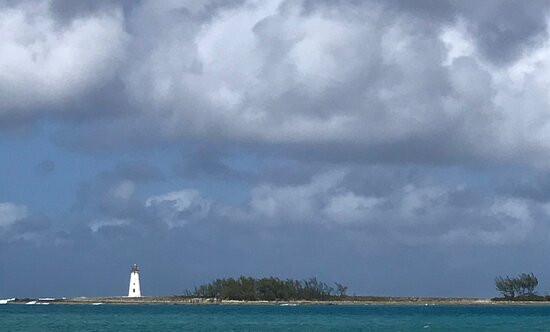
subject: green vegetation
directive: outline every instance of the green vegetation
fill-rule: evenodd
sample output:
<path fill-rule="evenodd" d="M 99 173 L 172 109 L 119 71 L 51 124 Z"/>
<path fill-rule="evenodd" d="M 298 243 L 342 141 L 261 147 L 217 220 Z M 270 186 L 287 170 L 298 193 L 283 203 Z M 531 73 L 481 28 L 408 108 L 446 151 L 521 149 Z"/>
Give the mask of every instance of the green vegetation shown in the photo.
<path fill-rule="evenodd" d="M 210 283 L 196 287 L 193 292 L 188 291 L 186 295 L 201 298 L 214 298 L 224 300 L 246 300 L 250 301 L 263 300 L 270 301 L 281 300 L 285 301 L 294 300 L 328 300 L 346 297 L 347 287 L 336 282 L 336 289 L 314 278 L 299 281 L 291 279 L 283 280 L 273 277 L 259 279 L 250 277 L 242 276 L 236 279 L 232 278 L 217 279 Z"/>
<path fill-rule="evenodd" d="M 506 276 L 507 277 L 498 276 L 495 280 L 496 289 L 502 294 L 504 300 L 520 301 L 523 300 L 534 300 L 536 301 L 545 300 L 545 297 L 536 295 L 535 290 L 538 284 L 538 280 L 533 273 L 528 274 L 522 273 L 516 277 L 512 277 Z"/>

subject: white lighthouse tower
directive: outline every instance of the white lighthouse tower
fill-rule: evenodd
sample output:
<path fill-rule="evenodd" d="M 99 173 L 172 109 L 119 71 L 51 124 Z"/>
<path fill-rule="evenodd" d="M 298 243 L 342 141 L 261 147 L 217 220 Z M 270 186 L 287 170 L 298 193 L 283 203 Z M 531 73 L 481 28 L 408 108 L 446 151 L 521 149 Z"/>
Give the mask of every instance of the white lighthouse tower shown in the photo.
<path fill-rule="evenodd" d="M 131 270 L 129 288 L 128 297 L 141 297 L 140 283 L 139 276 L 139 269 L 137 265 L 138 264 L 133 264 Z"/>

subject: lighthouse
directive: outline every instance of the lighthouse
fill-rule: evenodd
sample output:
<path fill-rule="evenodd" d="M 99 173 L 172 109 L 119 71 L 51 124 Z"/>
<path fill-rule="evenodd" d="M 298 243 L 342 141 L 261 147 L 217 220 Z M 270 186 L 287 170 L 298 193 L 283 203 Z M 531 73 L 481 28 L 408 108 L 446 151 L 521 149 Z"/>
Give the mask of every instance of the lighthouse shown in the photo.
<path fill-rule="evenodd" d="M 141 297 L 140 283 L 139 276 L 139 269 L 137 265 L 138 264 L 133 264 L 132 269 L 131 267 L 130 279 L 128 297 Z"/>

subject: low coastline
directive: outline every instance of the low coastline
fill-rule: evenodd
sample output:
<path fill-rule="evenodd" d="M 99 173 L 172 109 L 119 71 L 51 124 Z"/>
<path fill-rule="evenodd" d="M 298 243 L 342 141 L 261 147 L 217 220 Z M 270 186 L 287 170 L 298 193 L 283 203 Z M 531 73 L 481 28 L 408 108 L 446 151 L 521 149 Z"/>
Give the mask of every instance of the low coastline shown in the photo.
<path fill-rule="evenodd" d="M 137 298 L 133 298 L 119 296 L 115 297 L 85 297 L 54 299 L 48 299 L 16 298 L 8 304 L 61 304 L 88 305 L 111 304 L 159 304 L 182 305 L 288 305 L 292 306 L 299 305 L 550 305 L 550 301 L 512 301 L 496 300 L 484 298 L 434 298 L 412 297 L 371 297 L 325 300 L 262 301 L 228 300 L 182 297 L 184 296 L 149 296 Z"/>

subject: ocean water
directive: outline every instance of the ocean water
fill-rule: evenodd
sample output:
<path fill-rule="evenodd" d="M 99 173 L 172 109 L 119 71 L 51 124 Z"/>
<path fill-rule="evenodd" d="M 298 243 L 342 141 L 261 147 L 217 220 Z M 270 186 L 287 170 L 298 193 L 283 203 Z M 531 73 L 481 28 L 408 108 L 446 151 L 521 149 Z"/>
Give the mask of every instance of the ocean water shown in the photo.
<path fill-rule="evenodd" d="M 378 305 L 344 306 L 295 306 L 199 305 L 42 305 L 10 305 L 0 305 L 0 331 L 187 331 L 395 331 L 550 331 L 550 306 L 388 306 Z"/>

